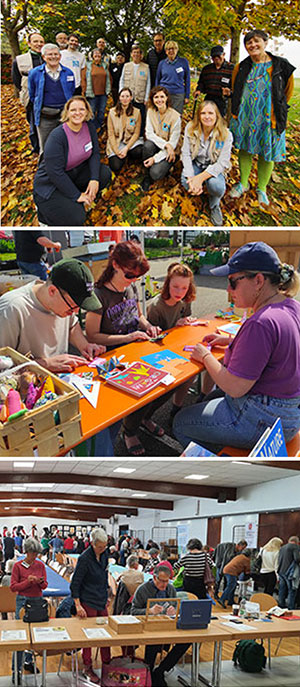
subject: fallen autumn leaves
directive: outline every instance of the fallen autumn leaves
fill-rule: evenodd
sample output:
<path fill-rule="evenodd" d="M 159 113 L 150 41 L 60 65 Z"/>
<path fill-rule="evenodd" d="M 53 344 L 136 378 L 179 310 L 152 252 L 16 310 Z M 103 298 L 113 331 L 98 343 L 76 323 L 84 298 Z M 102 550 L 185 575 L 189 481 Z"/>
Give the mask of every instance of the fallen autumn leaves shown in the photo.
<path fill-rule="evenodd" d="M 153 185 L 145 196 L 140 187 L 140 182 L 143 176 L 143 165 L 125 167 L 119 176 L 114 178 L 110 187 L 106 189 L 87 215 L 86 226 L 128 226 L 132 225 L 153 226 L 211 226 L 207 196 L 191 197 L 180 184 L 181 163 L 177 162 L 169 177 Z M 37 164 L 37 156 L 31 154 L 25 111 L 14 95 L 13 86 L 2 86 L 2 210 L 1 217 L 3 226 L 39 226 L 32 195 L 33 179 Z M 251 190 L 238 201 L 229 199 L 228 191 L 222 202 L 222 208 L 225 226 L 250 226 L 263 225 L 291 226 L 300 224 L 299 179 L 298 158 L 291 153 L 299 149 L 300 137 L 300 128 L 299 124 L 289 124 L 287 135 L 288 158 L 286 164 L 276 166 L 269 192 L 271 204 L 263 210 L 259 208 L 255 192 L 256 180 L 256 167 L 252 173 L 250 179 Z M 227 181 L 230 186 L 239 179 L 237 158 L 235 153 L 232 157 L 232 169 Z M 106 133 L 100 139 L 101 155 L 105 155 Z M 184 116 L 184 125 L 191 116 L 192 103 Z"/>

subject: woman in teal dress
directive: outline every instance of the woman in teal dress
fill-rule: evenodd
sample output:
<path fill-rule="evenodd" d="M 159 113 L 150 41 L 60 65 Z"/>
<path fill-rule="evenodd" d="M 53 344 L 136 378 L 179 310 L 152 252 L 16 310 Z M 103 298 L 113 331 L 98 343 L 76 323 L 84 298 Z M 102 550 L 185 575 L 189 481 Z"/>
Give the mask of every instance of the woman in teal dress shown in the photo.
<path fill-rule="evenodd" d="M 269 201 L 266 191 L 275 162 L 285 162 L 285 131 L 287 120 L 288 103 L 293 91 L 293 72 L 295 68 L 285 59 L 266 51 L 268 36 L 264 31 L 254 30 L 247 33 L 244 39 L 244 44 L 249 56 L 234 68 L 233 74 L 232 117 L 230 128 L 233 134 L 235 147 L 239 150 L 240 181 L 234 185 L 230 192 L 231 198 L 239 198 L 250 188 L 248 183 L 254 155 L 258 155 L 258 180 L 257 195 L 259 204 L 269 205 Z"/>

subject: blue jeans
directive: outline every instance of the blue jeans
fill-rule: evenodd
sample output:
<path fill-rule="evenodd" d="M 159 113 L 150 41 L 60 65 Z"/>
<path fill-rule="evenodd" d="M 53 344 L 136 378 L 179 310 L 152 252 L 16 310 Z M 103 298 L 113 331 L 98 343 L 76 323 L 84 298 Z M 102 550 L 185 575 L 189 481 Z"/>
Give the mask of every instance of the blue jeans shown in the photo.
<path fill-rule="evenodd" d="M 17 594 L 16 597 L 16 606 L 15 617 L 18 621 L 20 618 L 20 610 L 24 607 L 25 602 L 28 597 Z M 17 670 L 20 671 L 22 667 L 23 657 L 23 652 L 18 650 L 17 655 Z M 29 663 L 33 663 L 33 657 L 31 652 L 25 651 L 25 657 L 24 662 Z M 12 664 L 12 670 L 14 673 L 14 655 L 13 653 Z"/>
<path fill-rule="evenodd" d="M 216 177 L 211 177 L 204 182 L 206 186 L 209 196 L 209 204 L 210 210 L 220 205 L 220 201 L 224 194 L 226 189 L 226 185 L 224 175 L 220 174 Z M 199 165 L 193 161 L 194 177 L 204 171 L 206 167 L 203 165 Z M 186 191 L 189 189 L 186 177 L 181 173 L 181 182 Z"/>
<path fill-rule="evenodd" d="M 281 608 L 286 608 L 286 596 L 287 598 L 287 606 L 289 610 L 295 609 L 295 605 L 297 593 L 297 589 L 292 589 L 292 582 L 287 576 L 283 574 L 279 574 L 279 586 L 278 599 L 278 603 Z"/>
<path fill-rule="evenodd" d="M 280 399 L 259 394 L 255 395 L 247 394 L 239 398 L 232 398 L 226 394 L 222 397 L 185 408 L 176 414 L 173 424 L 173 430 L 176 437 L 185 448 L 191 440 L 217 453 L 224 446 L 229 445 L 239 448 L 252 449 L 265 430 L 273 425 L 277 418 L 281 417 L 285 441 L 291 440 L 300 429 L 300 398 L 288 399 Z"/>
<path fill-rule="evenodd" d="M 24 274 L 31 274 L 35 276 L 40 278 L 41 280 L 46 281 L 47 279 L 47 269 L 45 263 L 41 261 L 37 263 L 31 263 L 18 260 L 18 265 L 23 275 Z"/>
<path fill-rule="evenodd" d="M 228 605 L 232 605 L 234 602 L 234 594 L 237 582 L 237 575 L 225 574 L 226 582 L 227 582 L 226 587 L 221 596 L 220 599 L 223 602 L 228 601 Z"/>
<path fill-rule="evenodd" d="M 86 98 L 91 106 L 94 116 L 94 122 L 97 129 L 101 127 L 103 123 L 105 110 L 108 96 L 104 94 L 105 95 L 97 95 L 92 98 Z"/>

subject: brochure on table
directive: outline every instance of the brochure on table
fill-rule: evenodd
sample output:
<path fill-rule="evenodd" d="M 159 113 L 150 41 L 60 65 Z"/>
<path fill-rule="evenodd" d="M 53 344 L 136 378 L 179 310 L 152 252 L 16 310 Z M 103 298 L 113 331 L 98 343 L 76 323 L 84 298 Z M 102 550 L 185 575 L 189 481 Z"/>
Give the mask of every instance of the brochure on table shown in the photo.
<path fill-rule="evenodd" d="M 61 626 L 55 627 L 33 627 L 33 633 L 34 639 L 37 643 L 47 641 L 52 642 L 59 641 L 63 641 L 70 640 L 70 636 L 65 627 Z"/>

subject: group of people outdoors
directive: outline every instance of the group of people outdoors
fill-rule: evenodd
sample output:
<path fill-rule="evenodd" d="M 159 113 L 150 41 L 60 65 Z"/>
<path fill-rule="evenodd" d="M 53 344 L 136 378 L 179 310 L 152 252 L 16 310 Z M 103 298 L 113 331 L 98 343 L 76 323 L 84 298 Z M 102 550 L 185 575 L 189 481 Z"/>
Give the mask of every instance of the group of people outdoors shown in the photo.
<path fill-rule="evenodd" d="M 118 175 L 126 160 L 128 164 L 142 163 L 145 174 L 140 186 L 146 193 L 154 182 L 167 176 L 180 156 L 183 165 L 181 182 L 185 190 L 193 195 L 201 195 L 205 186 L 208 193 L 211 223 L 215 226 L 223 226 L 223 217 L 220 204 L 230 177 L 232 144 L 239 150 L 240 181 L 230 188 L 230 198 L 239 198 L 249 190 L 249 179 L 254 156 L 258 155 L 258 175 L 257 196 L 259 205 L 267 206 L 270 202 L 266 191 L 275 162 L 283 162 L 286 156 L 285 139 L 288 106 L 293 90 L 293 66 L 285 59 L 267 51 L 268 35 L 259 28 L 245 34 L 244 44 L 249 56 L 236 66 L 226 61 L 223 46 L 217 45 L 211 49 L 211 64 L 202 68 L 194 95 L 204 94 L 204 98 L 185 127 L 183 145 L 181 139 L 183 109 L 190 99 L 190 67 L 187 59 L 179 55 L 178 42 L 166 39 L 160 30 L 154 34 L 154 44 L 145 57 L 139 44 L 133 44 L 129 63 L 120 52 L 113 63 L 106 53 L 105 38 L 99 38 L 88 59 L 79 50 L 78 37 L 74 34 L 57 33 L 56 43 L 45 43 L 38 31 L 29 35 L 29 52 L 16 57 L 13 64 L 13 81 L 20 94 L 30 126 L 30 137 L 35 153 L 39 148 L 40 160 L 34 183 L 34 198 L 38 211 L 39 223 L 51 226 L 83 226 L 86 212 L 101 190 L 111 183 L 111 171 Z M 104 115 L 110 93 L 114 104 L 108 111 L 106 152 L 109 166 L 101 164 L 97 131 L 103 133 Z M 227 107 L 230 98 L 232 115 L 229 128 L 225 119 Z"/>
<path fill-rule="evenodd" d="M 212 275 L 228 276 L 227 292 L 236 307 L 254 312 L 243 323 L 234 338 L 216 333 L 206 335 L 189 353 L 192 360 L 199 363 L 205 372 L 201 394 L 196 403 L 184 405 L 191 380 L 160 395 L 157 399 L 126 416 L 122 425 L 122 434 L 127 454 L 138 457 L 147 453 L 138 436 L 140 426 L 155 436 L 162 437 L 165 431 L 153 418 L 153 413 L 172 397 L 170 428 L 184 449 L 192 440 L 216 454 L 226 445 L 251 450 L 268 427 L 272 427 L 279 416 L 281 420 L 285 441 L 290 441 L 300 430 L 300 341 L 299 337 L 300 304 L 294 297 L 299 290 L 300 278 L 295 267 L 281 262 L 274 248 L 261 241 L 248 243 L 237 249 L 226 264 L 211 270 Z M 149 304 L 146 315 L 142 312 L 135 282 L 149 271 L 150 265 L 138 241 L 120 241 L 111 250 L 106 267 L 94 286 L 92 274 L 85 264 L 75 259 L 63 259 L 55 264 L 46 281 L 33 281 L 0 297 L 0 346 L 10 346 L 24 355 L 30 350 L 34 358 L 50 371 L 69 372 L 96 356 L 134 341 L 146 341 L 173 327 L 183 327 L 197 320 L 197 312 L 191 313 L 196 294 L 193 271 L 186 265 L 175 261 L 169 265 L 161 291 Z M 96 456 L 113 456 L 116 437 L 121 427 L 120 421 L 96 435 Z M 77 316 L 80 308 L 86 311 L 85 332 L 81 329 Z M 224 350 L 224 362 L 218 361 L 212 353 L 215 346 Z M 70 343 L 78 353 L 69 354 Z"/>
<path fill-rule="evenodd" d="M 254 552 L 249 549 L 245 540 L 235 542 L 220 542 L 214 550 L 195 537 L 188 539 L 185 550 L 176 562 L 169 560 L 163 542 L 160 549 L 151 539 L 146 546 L 150 556 L 156 551 L 156 561 L 149 571 L 148 580 L 144 581 L 144 574 L 147 570 L 147 560 L 140 549 L 142 542 L 126 533 L 120 536 L 118 542 L 101 527 L 96 526 L 90 533 L 88 545 L 79 557 L 70 583 L 70 595 L 59 604 L 56 614 L 59 618 L 75 615 L 82 618 L 113 614 L 146 615 L 147 599 L 158 600 L 150 606 L 150 614 L 155 615 L 163 614 L 163 599 L 176 598 L 178 591 L 192 593 L 196 599 L 215 598 L 217 603 L 225 608 L 232 605 L 238 580 L 251 580 L 250 558 Z M 269 593 L 274 593 L 275 584 L 279 581 L 278 602 L 281 607 L 296 608 L 299 603 L 298 592 L 300 573 L 300 557 L 299 536 L 290 536 L 286 545 L 279 537 L 274 537 L 260 549 L 261 563 L 261 580 L 258 587 L 266 583 Z M 43 545 L 37 536 L 25 538 L 22 549 L 25 556 L 19 560 L 15 559 L 5 582 L 17 594 L 16 617 L 28 599 L 41 597 L 47 586 L 47 570 L 44 564 L 38 557 L 42 554 Z M 173 668 L 189 647 L 189 643 L 174 645 L 161 662 L 155 667 L 156 656 L 160 650 L 160 645 L 145 646 L 145 660 L 151 671 L 152 687 L 161 687 L 166 684 L 164 674 Z M 118 576 L 116 598 L 112 599 L 108 576 L 109 564 L 116 562 L 112 554 L 117 551 L 121 553 L 123 541 L 127 541 L 128 556 L 123 571 Z M 82 652 L 84 678 L 94 684 L 100 684 L 100 679 L 93 667 L 91 649 L 85 648 Z M 206 580 L 206 566 L 216 574 L 215 590 Z M 109 663 L 111 656 L 110 647 L 100 648 L 102 663 Z M 24 669 L 33 673 L 32 654 L 26 651 Z M 22 652 L 18 652 L 18 681 L 13 664 L 14 684 L 19 684 L 22 658 Z M 298 581 L 295 591 L 291 586 L 291 568 L 298 571 Z M 179 584 L 175 583 L 178 570 L 183 575 Z M 223 577 L 223 592 L 221 598 L 218 592 Z M 271 590 L 270 584 L 274 577 L 274 583 Z"/>

